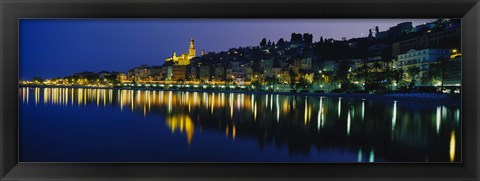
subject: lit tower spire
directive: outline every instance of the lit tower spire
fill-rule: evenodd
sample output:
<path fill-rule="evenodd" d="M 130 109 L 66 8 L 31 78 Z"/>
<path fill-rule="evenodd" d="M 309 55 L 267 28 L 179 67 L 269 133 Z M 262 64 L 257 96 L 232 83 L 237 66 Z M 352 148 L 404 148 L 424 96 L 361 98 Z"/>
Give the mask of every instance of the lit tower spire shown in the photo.
<path fill-rule="evenodd" d="M 194 39 L 195 38 L 191 37 L 189 48 L 189 57 L 190 59 L 196 56 L 196 50 L 194 44 Z"/>

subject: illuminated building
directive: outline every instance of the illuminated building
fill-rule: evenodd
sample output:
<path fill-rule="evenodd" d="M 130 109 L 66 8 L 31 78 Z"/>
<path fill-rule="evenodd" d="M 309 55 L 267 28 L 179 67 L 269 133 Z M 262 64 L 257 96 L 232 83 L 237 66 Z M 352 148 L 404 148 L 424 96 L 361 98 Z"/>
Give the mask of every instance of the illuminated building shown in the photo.
<path fill-rule="evenodd" d="M 225 68 L 220 66 L 216 66 L 218 67 L 215 67 L 214 71 L 215 75 L 215 80 L 218 81 L 225 81 Z"/>
<path fill-rule="evenodd" d="M 172 79 L 175 81 L 181 81 L 186 79 L 186 71 L 187 73 L 186 66 L 184 65 L 174 65 L 172 69 L 173 69 L 173 74 Z"/>
<path fill-rule="evenodd" d="M 398 55 L 396 65 L 397 68 L 402 70 L 405 72 L 407 72 L 409 68 L 415 67 L 419 69 L 419 73 L 418 74 L 415 78 L 419 80 L 427 74 L 429 69 L 429 65 L 437 61 L 445 59 L 448 59 L 450 55 L 450 50 L 448 49 L 425 49 L 421 50 L 411 50 L 404 54 L 402 54 Z"/>
<path fill-rule="evenodd" d="M 118 73 L 116 76 L 116 80 L 119 82 L 123 83 L 124 82 L 130 82 L 126 80 L 128 80 L 128 79 L 127 75 L 123 73 Z"/>
<path fill-rule="evenodd" d="M 201 67 L 200 65 L 199 74 L 199 79 L 202 81 L 207 82 L 209 81 L 211 77 L 210 70 L 210 66 L 206 65 L 202 65 Z"/>
<path fill-rule="evenodd" d="M 312 58 L 306 58 L 302 59 L 300 64 L 300 68 L 306 70 L 310 70 L 312 67 Z"/>
<path fill-rule="evenodd" d="M 190 60 L 196 56 L 196 50 L 194 45 L 194 41 L 193 36 L 190 41 L 190 43 L 188 53 L 184 53 L 179 56 L 178 57 L 175 51 L 173 51 L 172 57 L 166 59 L 166 62 L 172 62 L 176 65 L 188 65 L 190 64 Z"/>
<path fill-rule="evenodd" d="M 148 80 L 152 78 L 151 75 L 151 71 L 149 66 L 145 65 L 142 65 L 133 69 L 134 80 L 137 81 L 144 81 Z"/>
<path fill-rule="evenodd" d="M 393 43 L 392 48 L 392 53 L 394 58 L 401 54 L 405 53 L 412 49 L 416 49 L 437 48 L 460 48 L 460 41 L 461 31 L 460 27 L 454 27 L 454 28 L 443 30 L 436 32 L 431 31 L 423 35 L 397 42 Z"/>

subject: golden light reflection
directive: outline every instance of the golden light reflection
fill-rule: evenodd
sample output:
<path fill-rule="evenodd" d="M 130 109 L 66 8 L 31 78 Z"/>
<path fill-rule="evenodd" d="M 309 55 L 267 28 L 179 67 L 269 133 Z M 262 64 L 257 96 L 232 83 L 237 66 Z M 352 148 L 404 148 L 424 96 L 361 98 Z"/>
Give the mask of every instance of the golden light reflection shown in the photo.
<path fill-rule="evenodd" d="M 276 95 L 276 114 L 277 112 L 276 116 L 277 115 L 276 119 L 277 117 L 277 123 L 279 121 L 280 115 L 280 107 L 279 102 L 278 98 L 279 100 L 279 95 Z"/>
<path fill-rule="evenodd" d="M 282 125 L 291 124 L 287 121 L 293 120 L 300 125 L 306 125 L 311 121 L 316 121 L 318 130 L 323 129 L 326 123 L 327 128 L 331 129 L 335 127 L 340 128 L 343 135 L 345 134 L 345 118 L 347 122 L 347 134 L 353 137 L 360 133 L 363 125 L 354 122 L 354 110 L 357 109 L 357 119 L 361 119 L 358 113 L 361 109 L 362 120 L 369 120 L 373 114 L 365 116 L 365 111 L 371 111 L 370 101 L 366 109 L 364 100 L 356 102 L 349 107 L 350 99 L 344 105 L 348 113 L 343 113 L 347 118 L 341 117 L 342 98 L 327 98 L 319 97 L 319 100 L 311 97 L 307 98 L 300 96 L 287 96 L 268 94 L 257 94 L 217 93 L 190 92 L 155 90 L 136 90 L 77 88 L 37 88 L 19 88 L 20 101 L 28 104 L 29 96 L 33 96 L 35 105 L 56 105 L 78 107 L 82 106 L 101 107 L 116 107 L 121 110 L 130 108 L 140 115 L 148 116 L 162 114 L 168 127 L 173 132 L 183 132 L 190 144 L 193 138 L 194 128 L 206 127 L 213 122 L 218 124 L 218 128 L 221 132 L 225 131 L 226 136 L 236 139 L 236 135 L 243 135 L 245 126 L 244 118 L 251 120 L 248 124 L 261 127 L 267 121 L 278 122 Z M 452 118 L 451 125 L 460 120 L 460 109 L 440 106 L 433 106 L 429 115 L 428 128 L 432 130 L 433 134 L 440 132 L 440 124 Z M 407 133 L 403 127 L 409 121 L 404 121 L 405 114 L 401 114 L 404 108 L 399 109 L 396 100 L 393 105 L 393 109 L 391 121 L 393 129 L 399 134 L 403 132 Z M 453 161 L 455 156 L 455 148 L 456 139 L 453 130 L 450 136 L 450 160 Z M 374 160 L 374 151 L 363 147 L 363 161 Z M 444 123 L 442 134 L 449 134 Z M 202 119 L 205 114 L 210 119 Z M 336 117 L 337 112 L 342 121 Z M 305 123 L 302 124 L 302 115 Z M 278 121 L 282 116 L 282 122 Z M 230 115 L 231 120 L 227 119 Z M 30 104 L 34 105 L 32 100 Z"/>
<path fill-rule="evenodd" d="M 236 127 L 237 126 L 233 125 L 232 130 L 232 139 L 235 140 L 236 136 Z"/>
<path fill-rule="evenodd" d="M 254 94 L 250 96 L 251 98 L 250 102 L 251 102 L 252 113 L 254 110 L 253 111 L 254 107 L 254 97 L 255 95 Z"/>
<path fill-rule="evenodd" d="M 233 118 L 233 93 L 230 93 L 229 97 L 230 109 L 230 118 Z"/>
<path fill-rule="evenodd" d="M 171 130 L 173 135 L 177 129 L 178 131 L 179 129 L 180 133 L 186 132 L 188 145 L 189 143 L 190 145 L 193 138 L 194 130 L 194 124 L 190 117 L 191 116 L 189 116 L 185 114 L 176 114 L 168 116 L 167 115 L 166 121 L 167 125 Z"/>
<path fill-rule="evenodd" d="M 257 104 L 255 101 L 254 110 L 254 121 L 256 121 L 257 115 Z"/>
<path fill-rule="evenodd" d="M 225 131 L 226 136 L 228 139 L 229 131 L 228 126 L 227 124 Z"/>
<path fill-rule="evenodd" d="M 305 99 L 304 112 L 304 123 L 307 124 L 308 109 L 307 108 L 307 99 Z"/>
<path fill-rule="evenodd" d="M 456 131 L 452 130 L 450 138 L 450 142 L 449 145 L 450 147 L 449 152 L 450 158 L 450 162 L 454 162 L 455 158 L 456 145 L 456 141 L 455 132 Z"/>

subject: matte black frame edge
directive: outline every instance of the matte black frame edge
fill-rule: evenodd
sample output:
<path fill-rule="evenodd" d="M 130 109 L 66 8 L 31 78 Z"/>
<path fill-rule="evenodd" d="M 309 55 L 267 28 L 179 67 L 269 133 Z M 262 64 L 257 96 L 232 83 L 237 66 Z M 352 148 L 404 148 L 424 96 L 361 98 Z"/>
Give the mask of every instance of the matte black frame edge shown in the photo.
<path fill-rule="evenodd" d="M 294 1 L 266 0 L 255 1 L 249 0 L 242 1 L 232 0 L 196 0 L 165 1 L 145 0 L 141 1 L 123 0 L 103 0 L 99 1 L 85 0 L 37 0 L 0 0 L 0 80 L 0 180 L 93 180 L 228 180 L 383 180 L 452 180 L 473 181 L 479 179 L 479 126 L 479 74 L 480 16 L 480 5 L 477 0 L 391 0 L 347 0 L 331 1 L 310 0 Z M 18 130 L 17 122 L 18 92 L 17 88 L 18 62 L 18 18 L 59 18 L 69 18 L 190 18 L 194 17 L 209 18 L 436 18 L 441 17 L 462 18 L 462 46 L 463 51 L 462 74 L 463 91 L 462 98 L 463 147 L 462 152 L 462 164 L 324 164 L 194 164 L 104 163 L 100 164 L 86 163 L 79 164 L 69 163 L 18 163 Z M 431 7 L 425 12 L 425 6 Z M 297 10 L 286 11 L 292 8 Z"/>

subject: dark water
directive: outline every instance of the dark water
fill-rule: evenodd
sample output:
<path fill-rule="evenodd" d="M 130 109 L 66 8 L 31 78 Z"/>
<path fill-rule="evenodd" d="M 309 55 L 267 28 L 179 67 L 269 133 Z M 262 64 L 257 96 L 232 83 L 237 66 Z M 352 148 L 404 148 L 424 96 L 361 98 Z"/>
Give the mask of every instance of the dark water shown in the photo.
<path fill-rule="evenodd" d="M 102 89 L 43 88 L 19 88 L 20 112 L 20 162 L 27 162 L 459 162 L 461 149 L 460 105 L 437 104 L 431 101 L 364 100 L 360 99 L 264 94 L 218 93 Z"/>

